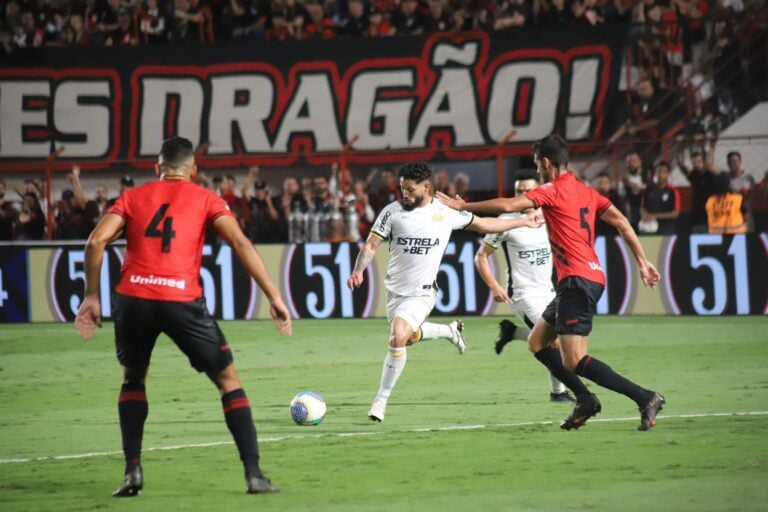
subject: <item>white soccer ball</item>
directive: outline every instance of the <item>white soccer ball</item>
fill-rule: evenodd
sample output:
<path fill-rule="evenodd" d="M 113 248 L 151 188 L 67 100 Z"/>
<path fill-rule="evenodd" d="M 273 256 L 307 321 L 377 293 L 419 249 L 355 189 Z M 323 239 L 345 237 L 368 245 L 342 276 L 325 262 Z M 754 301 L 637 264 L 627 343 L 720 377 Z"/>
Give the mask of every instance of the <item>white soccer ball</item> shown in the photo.
<path fill-rule="evenodd" d="M 326 404 L 324 398 L 319 394 L 312 391 L 302 391 L 294 396 L 290 403 L 290 411 L 291 417 L 297 425 L 316 425 L 321 423 L 326 413 Z"/>

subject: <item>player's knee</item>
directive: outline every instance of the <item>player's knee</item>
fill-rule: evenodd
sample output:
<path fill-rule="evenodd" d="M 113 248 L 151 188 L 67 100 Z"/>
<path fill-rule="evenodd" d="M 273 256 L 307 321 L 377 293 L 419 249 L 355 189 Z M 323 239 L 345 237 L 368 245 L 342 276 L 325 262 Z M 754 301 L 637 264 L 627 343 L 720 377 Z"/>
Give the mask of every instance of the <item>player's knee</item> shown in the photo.
<path fill-rule="evenodd" d="M 563 353 L 563 363 L 566 368 L 572 371 L 575 371 L 579 361 L 581 358 L 577 355 L 571 353 L 567 354 Z"/>
<path fill-rule="evenodd" d="M 209 372 L 207 373 L 210 379 L 216 386 L 220 392 L 224 394 L 242 387 L 237 374 L 233 365 L 229 365 L 223 370 L 219 372 Z"/>
<path fill-rule="evenodd" d="M 128 384 L 132 385 L 139 384 L 144 384 L 146 380 L 148 369 L 147 367 L 129 367 L 123 366 L 123 378 L 124 376 L 123 384 Z"/>
<path fill-rule="evenodd" d="M 412 341 L 413 333 L 409 332 L 404 329 L 393 329 L 390 335 L 390 346 L 395 347 L 402 347 L 407 346 L 408 342 Z"/>

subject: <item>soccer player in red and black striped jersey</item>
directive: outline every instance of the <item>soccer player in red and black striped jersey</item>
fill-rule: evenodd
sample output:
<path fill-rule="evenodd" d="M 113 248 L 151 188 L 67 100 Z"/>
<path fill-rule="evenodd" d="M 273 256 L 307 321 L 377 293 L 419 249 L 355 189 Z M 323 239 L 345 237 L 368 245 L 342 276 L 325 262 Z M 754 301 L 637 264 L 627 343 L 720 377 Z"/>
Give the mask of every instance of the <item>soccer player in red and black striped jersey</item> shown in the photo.
<path fill-rule="evenodd" d="M 602 386 L 625 395 L 636 402 L 641 413 L 640 430 L 648 430 L 654 426 L 656 417 L 665 401 L 659 393 L 643 388 L 615 372 L 611 367 L 587 354 L 588 340 L 597 303 L 604 289 L 605 278 L 594 249 L 594 225 L 596 217 L 615 227 L 634 254 L 643 284 L 654 288 L 660 279 L 659 273 L 645 255 L 637 236 L 626 218 L 610 201 L 579 181 L 568 169 L 568 150 L 566 142 L 559 135 L 551 135 L 540 140 L 534 147 L 534 158 L 544 185 L 521 196 L 470 203 L 438 193 L 439 199 L 454 208 L 484 214 L 497 214 L 541 207 L 546 220 L 558 283 L 556 295 L 532 330 L 528 345 L 538 360 L 576 395 L 577 403 L 573 412 L 560 426 L 566 430 L 577 429 L 601 410 L 601 404 L 577 376 L 585 377 Z M 559 334 L 562 353 L 552 346 Z"/>
<path fill-rule="evenodd" d="M 116 352 L 123 369 L 123 381 L 118 406 L 123 446 L 126 463 L 124 482 L 112 495 L 121 497 L 138 495 L 144 486 L 140 458 L 144 425 L 148 412 L 145 384 L 152 351 L 160 332 L 167 334 L 188 358 L 192 367 L 208 376 L 220 391 L 226 423 L 234 439 L 245 469 L 247 491 L 254 494 L 280 491 L 261 473 L 256 433 L 249 402 L 240 382 L 227 341 L 206 307 L 199 277 L 206 226 L 209 222 L 231 247 L 269 300 L 271 315 L 280 334 L 290 335 L 292 330 L 290 315 L 260 256 L 242 232 L 237 221 L 221 198 L 191 182 L 197 171 L 192 143 L 180 136 L 164 141 L 155 170 L 160 179 L 125 192 L 94 229 L 87 242 L 85 260 L 85 296 L 76 318 L 76 328 L 85 339 L 93 338 L 95 327 L 101 325 L 99 290 L 100 270 L 105 247 L 123 233 L 127 241 L 127 250 L 115 296 L 114 311 Z"/>

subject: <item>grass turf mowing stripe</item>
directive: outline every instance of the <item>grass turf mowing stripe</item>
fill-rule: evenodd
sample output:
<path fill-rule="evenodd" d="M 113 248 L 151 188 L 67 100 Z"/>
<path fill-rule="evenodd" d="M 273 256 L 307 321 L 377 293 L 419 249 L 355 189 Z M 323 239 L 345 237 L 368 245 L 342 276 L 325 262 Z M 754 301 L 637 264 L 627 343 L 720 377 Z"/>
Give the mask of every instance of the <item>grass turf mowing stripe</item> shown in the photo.
<path fill-rule="evenodd" d="M 532 426 L 540 426 L 558 424 L 558 421 L 548 420 L 544 421 L 535 421 L 489 424 L 461 425 L 452 425 L 436 427 L 426 427 L 414 429 L 387 431 L 369 431 L 336 433 L 300 434 L 288 436 L 263 437 L 259 439 L 259 443 L 265 443 L 299 439 L 318 438 L 333 436 L 342 438 L 347 437 L 367 436 L 398 433 L 416 433 L 470 430 L 490 428 L 508 428 Z M 22 458 L 14 458 L 0 459 L 0 464 L 8 464 L 77 459 L 121 455 L 123 451 L 105 451 L 63 455 Z M 738 412 L 695 413 L 657 416 L 657 420 L 723 417 L 756 416 L 768 416 L 768 411 L 747 411 Z M 160 451 L 232 445 L 234 441 L 215 441 L 207 442 L 145 448 L 142 452 Z M 630 421 L 638 421 L 638 416 L 631 417 L 605 418 L 591 418 L 588 423 L 606 423 Z"/>

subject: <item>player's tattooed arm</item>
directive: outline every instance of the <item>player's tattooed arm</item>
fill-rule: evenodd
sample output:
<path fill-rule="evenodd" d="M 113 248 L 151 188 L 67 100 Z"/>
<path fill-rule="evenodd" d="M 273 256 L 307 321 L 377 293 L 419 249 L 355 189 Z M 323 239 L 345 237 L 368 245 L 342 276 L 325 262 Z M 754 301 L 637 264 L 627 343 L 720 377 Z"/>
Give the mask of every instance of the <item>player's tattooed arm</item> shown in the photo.
<path fill-rule="evenodd" d="M 372 234 L 369 237 L 357 257 L 354 268 L 348 279 L 347 284 L 350 289 L 354 289 L 362 285 L 364 278 L 364 272 L 373 259 L 378 248 L 381 242 L 380 238 Z"/>

